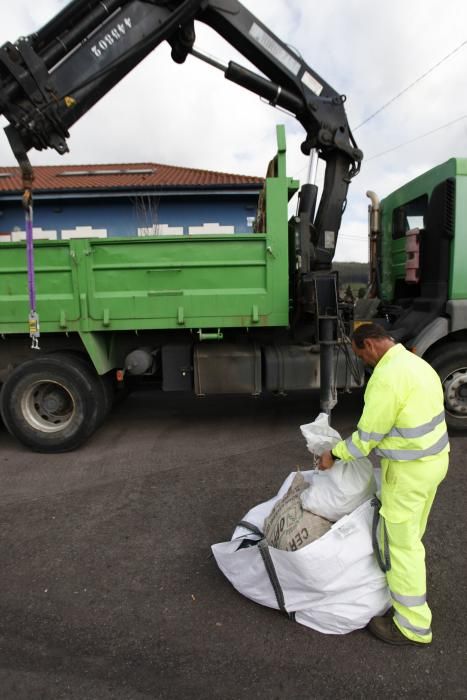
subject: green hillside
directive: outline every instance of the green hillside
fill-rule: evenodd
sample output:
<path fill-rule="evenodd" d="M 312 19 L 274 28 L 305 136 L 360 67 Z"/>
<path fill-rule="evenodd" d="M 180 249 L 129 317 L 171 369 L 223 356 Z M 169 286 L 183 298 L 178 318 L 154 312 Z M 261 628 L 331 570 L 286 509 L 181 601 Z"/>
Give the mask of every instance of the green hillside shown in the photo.
<path fill-rule="evenodd" d="M 355 284 L 361 286 L 365 286 L 368 281 L 369 266 L 368 263 L 351 262 L 335 262 L 333 265 L 333 269 L 337 270 L 339 274 L 339 280 L 340 286 L 351 284 L 351 285 Z"/>

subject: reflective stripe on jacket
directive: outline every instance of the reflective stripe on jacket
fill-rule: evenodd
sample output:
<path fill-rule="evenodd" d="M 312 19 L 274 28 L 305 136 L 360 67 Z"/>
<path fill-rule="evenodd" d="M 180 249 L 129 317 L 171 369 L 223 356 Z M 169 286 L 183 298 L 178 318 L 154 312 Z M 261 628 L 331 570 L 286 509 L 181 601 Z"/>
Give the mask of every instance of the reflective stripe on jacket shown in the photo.
<path fill-rule="evenodd" d="M 404 348 L 400 343 L 389 349 L 377 364 L 366 388 L 364 409 L 355 432 L 347 439 L 338 443 L 333 449 L 333 453 L 342 460 L 350 460 L 366 456 L 375 448 L 378 455 L 393 461 L 424 460 L 449 450 L 449 442 L 444 413 L 444 398 L 442 386 L 438 375 L 427 362 Z"/>

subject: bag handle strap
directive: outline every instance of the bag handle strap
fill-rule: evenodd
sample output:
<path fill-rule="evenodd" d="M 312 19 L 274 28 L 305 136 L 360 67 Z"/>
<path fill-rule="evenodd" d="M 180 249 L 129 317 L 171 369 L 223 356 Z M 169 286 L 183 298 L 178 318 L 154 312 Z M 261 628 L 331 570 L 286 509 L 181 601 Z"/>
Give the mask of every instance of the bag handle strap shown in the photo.
<path fill-rule="evenodd" d="M 262 538 L 264 537 L 264 533 L 255 525 L 245 520 L 241 520 L 241 521 L 237 523 L 237 527 L 243 527 L 250 530 L 253 533 L 261 537 Z"/>
<path fill-rule="evenodd" d="M 262 538 L 257 544 L 261 556 L 274 591 L 277 603 L 279 608 L 290 620 L 295 621 L 295 613 L 293 612 L 289 613 L 285 606 L 285 601 L 282 588 L 280 584 L 270 552 L 268 544 L 264 537 L 263 532 L 255 525 L 245 520 L 241 520 L 237 525 L 248 529 L 253 533 Z"/>
<path fill-rule="evenodd" d="M 279 581 L 269 549 L 269 547 L 265 539 L 263 539 L 258 542 L 258 547 L 272 586 L 275 594 L 279 609 L 291 620 L 295 622 L 295 612 L 288 612 L 285 606 L 285 602 L 282 588 Z"/>
<path fill-rule="evenodd" d="M 380 513 L 381 503 L 376 495 L 371 501 L 371 505 L 374 509 L 372 527 L 372 540 L 374 552 L 380 569 L 385 573 L 391 569 L 391 563 L 390 550 L 386 523 L 383 517 Z M 379 544 L 377 534 L 377 530 L 380 519 L 382 520 L 384 556 L 384 561 Z"/>

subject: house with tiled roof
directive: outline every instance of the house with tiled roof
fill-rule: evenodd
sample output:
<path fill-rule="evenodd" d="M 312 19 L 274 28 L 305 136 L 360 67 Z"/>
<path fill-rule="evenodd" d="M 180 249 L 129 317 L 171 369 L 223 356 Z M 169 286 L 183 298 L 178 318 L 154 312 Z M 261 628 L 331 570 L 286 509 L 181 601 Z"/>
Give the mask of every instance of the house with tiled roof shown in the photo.
<path fill-rule="evenodd" d="M 80 237 L 124 237 L 158 235 L 192 235 L 207 233 L 243 233 L 251 231 L 256 212 L 258 196 L 263 184 L 262 178 L 151 163 L 123 163 L 100 165 L 71 165 L 36 166 L 33 192 L 34 202 L 34 238 L 39 239 L 59 240 Z M 21 205 L 21 180 L 18 168 L 0 167 L 0 242 L 24 240 L 24 215 Z"/>

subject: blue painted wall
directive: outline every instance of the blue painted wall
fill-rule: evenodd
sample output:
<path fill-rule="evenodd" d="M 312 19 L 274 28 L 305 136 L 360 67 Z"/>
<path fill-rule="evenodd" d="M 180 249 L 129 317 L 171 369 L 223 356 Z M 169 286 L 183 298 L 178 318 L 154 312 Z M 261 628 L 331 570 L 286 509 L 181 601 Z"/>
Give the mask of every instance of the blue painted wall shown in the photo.
<path fill-rule="evenodd" d="M 234 227 L 236 234 L 251 231 L 251 220 L 256 215 L 257 194 L 249 192 L 240 192 L 233 195 L 221 195 L 214 192 L 209 194 L 173 196 L 169 195 L 157 197 L 140 194 L 113 197 L 105 194 L 92 198 L 75 194 L 71 197 L 63 194 L 46 196 L 37 194 L 34 200 L 34 226 L 47 230 L 57 230 L 59 239 L 61 229 L 72 229 L 78 226 L 89 226 L 108 229 L 108 236 L 137 236 L 137 228 L 150 227 L 154 224 L 165 224 L 178 227 L 182 226 L 186 235 L 190 226 L 198 226 L 213 222 Z M 10 197 L 0 196 L 0 234 L 8 235 L 14 228 L 24 230 L 24 216 L 19 199 L 12 201 Z"/>

